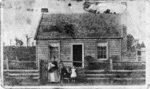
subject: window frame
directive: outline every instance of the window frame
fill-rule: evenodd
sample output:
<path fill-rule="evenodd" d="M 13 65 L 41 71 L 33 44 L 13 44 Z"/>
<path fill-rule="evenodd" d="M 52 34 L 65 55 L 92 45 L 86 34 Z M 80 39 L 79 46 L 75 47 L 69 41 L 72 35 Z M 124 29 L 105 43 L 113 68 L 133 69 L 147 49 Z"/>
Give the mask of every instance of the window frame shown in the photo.
<path fill-rule="evenodd" d="M 85 55 L 84 52 L 85 54 L 84 47 L 85 46 L 84 43 L 71 43 L 71 59 L 73 62 L 73 45 L 82 45 L 82 63 L 83 61 L 81 68 L 84 68 L 84 64 L 85 66 L 84 61 L 85 61 L 84 58 Z M 73 66 L 73 63 L 72 64 Z M 79 66 L 79 68 L 80 68 L 80 67 Z"/>
<path fill-rule="evenodd" d="M 100 60 L 108 60 L 108 42 L 98 42 L 97 45 L 97 59 Z M 98 47 L 106 47 L 106 58 L 98 58 L 98 54 L 99 56 L 98 51 Z"/>

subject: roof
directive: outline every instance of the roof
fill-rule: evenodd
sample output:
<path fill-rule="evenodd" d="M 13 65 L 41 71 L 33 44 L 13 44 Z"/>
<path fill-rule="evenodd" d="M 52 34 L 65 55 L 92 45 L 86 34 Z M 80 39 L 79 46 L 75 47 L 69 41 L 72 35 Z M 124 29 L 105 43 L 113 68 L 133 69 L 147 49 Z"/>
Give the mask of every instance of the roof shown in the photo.
<path fill-rule="evenodd" d="M 53 39 L 70 38 L 122 38 L 123 33 L 123 29 L 122 25 L 119 24 L 121 15 L 105 14 L 97 14 L 89 13 L 67 14 L 48 14 L 44 13 L 39 23 L 36 34 L 35 33 L 35 38 L 36 40 L 41 39 Z"/>

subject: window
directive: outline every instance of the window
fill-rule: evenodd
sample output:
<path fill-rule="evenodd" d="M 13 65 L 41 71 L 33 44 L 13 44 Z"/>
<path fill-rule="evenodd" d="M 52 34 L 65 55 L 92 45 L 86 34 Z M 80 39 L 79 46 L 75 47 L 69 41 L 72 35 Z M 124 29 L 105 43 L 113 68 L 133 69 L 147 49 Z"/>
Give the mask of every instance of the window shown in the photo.
<path fill-rule="evenodd" d="M 141 51 L 137 51 L 137 55 L 141 56 L 139 55 L 141 55 Z"/>
<path fill-rule="evenodd" d="M 59 57 L 59 44 L 57 43 L 54 43 L 50 44 L 50 48 L 49 46 L 50 52 L 50 59 L 53 59 L 55 57 L 57 60 Z"/>
<path fill-rule="evenodd" d="M 107 43 L 98 43 L 97 48 L 97 58 L 100 59 L 105 59 L 103 60 L 107 59 Z"/>

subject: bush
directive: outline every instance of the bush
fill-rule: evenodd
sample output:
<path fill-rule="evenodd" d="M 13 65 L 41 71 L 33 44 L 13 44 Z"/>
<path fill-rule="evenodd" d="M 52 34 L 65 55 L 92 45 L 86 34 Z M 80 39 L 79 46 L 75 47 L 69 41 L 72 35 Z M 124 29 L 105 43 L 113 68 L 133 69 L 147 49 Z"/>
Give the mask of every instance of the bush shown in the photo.
<path fill-rule="evenodd" d="M 118 70 L 122 69 L 120 70 L 138 70 L 145 69 L 145 64 L 137 63 L 139 64 L 132 62 L 128 62 L 118 63 L 116 62 L 113 66 L 114 69 Z"/>
<path fill-rule="evenodd" d="M 93 65 L 94 61 L 96 61 L 94 57 L 90 56 L 86 56 L 85 59 L 87 65 L 88 66 L 84 67 L 90 69 L 91 65 Z"/>
<path fill-rule="evenodd" d="M 90 69 L 109 69 L 109 64 L 108 60 L 102 62 L 98 62 L 95 58 L 90 56 L 86 56 L 85 59 L 87 62 L 87 68 Z"/>
<path fill-rule="evenodd" d="M 120 59 L 118 55 L 114 55 L 109 58 L 111 58 L 113 62 L 117 62 L 121 60 Z"/>

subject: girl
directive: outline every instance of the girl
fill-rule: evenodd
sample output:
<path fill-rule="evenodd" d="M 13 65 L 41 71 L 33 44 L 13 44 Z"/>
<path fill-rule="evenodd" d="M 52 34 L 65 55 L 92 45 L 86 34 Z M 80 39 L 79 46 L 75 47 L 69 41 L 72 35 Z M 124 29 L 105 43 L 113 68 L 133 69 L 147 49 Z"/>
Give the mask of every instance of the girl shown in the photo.
<path fill-rule="evenodd" d="M 74 66 L 72 66 L 71 71 L 71 77 L 70 75 L 71 79 L 71 82 L 75 82 L 77 76 L 76 69 Z"/>

